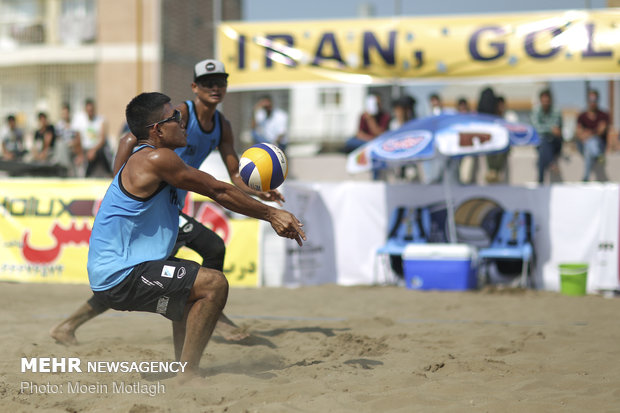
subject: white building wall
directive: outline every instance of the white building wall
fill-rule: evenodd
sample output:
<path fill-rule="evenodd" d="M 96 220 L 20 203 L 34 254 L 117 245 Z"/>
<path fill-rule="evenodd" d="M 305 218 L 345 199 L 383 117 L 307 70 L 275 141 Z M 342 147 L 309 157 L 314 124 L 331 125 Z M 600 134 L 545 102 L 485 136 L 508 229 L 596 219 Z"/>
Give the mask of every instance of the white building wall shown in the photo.
<path fill-rule="evenodd" d="M 345 84 L 335 85 L 297 85 L 292 87 L 290 93 L 290 141 L 296 143 L 312 143 L 329 142 L 336 143 L 343 142 L 356 132 L 366 93 L 366 86 Z M 322 105 L 321 100 L 322 93 L 340 93 L 339 102 L 328 102 Z"/>

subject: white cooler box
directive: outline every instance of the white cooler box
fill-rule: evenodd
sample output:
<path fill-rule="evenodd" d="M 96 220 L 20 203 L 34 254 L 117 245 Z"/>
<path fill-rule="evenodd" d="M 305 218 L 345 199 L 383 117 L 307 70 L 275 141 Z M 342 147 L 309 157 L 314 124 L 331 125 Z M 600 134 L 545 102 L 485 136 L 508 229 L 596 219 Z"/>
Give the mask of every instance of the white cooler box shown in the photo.
<path fill-rule="evenodd" d="M 477 255 L 475 247 L 465 244 L 449 244 L 430 243 L 426 244 L 411 244 L 406 247 L 402 255 L 403 261 L 403 270 L 407 288 L 423 290 L 465 290 L 477 288 Z"/>

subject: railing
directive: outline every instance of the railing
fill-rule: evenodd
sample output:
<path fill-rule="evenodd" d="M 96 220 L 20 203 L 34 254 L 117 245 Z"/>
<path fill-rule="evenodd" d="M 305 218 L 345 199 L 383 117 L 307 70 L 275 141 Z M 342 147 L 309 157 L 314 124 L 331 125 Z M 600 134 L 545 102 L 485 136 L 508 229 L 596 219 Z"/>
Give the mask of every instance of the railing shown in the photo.
<path fill-rule="evenodd" d="M 14 47 L 22 45 L 41 44 L 45 43 L 46 39 L 46 27 L 43 21 L 33 20 L 29 22 L 0 22 L 0 46 L 4 48 L 10 47 Z"/>

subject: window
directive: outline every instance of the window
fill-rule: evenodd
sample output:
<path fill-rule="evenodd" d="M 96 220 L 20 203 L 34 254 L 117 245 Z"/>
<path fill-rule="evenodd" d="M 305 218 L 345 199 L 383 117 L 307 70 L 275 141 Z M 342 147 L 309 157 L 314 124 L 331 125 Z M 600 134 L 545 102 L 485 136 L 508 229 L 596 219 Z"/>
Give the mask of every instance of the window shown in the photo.
<path fill-rule="evenodd" d="M 319 106 L 322 108 L 339 108 L 341 104 L 341 90 L 338 88 L 319 88 Z"/>
<path fill-rule="evenodd" d="M 0 48 L 14 48 L 20 45 L 27 44 L 38 44 L 44 42 L 44 3 L 39 0 L 0 0 Z"/>
<path fill-rule="evenodd" d="M 59 28 L 59 36 L 62 43 L 70 45 L 77 45 L 94 41 L 96 37 L 96 12 L 94 0 L 62 0 L 61 14 Z"/>

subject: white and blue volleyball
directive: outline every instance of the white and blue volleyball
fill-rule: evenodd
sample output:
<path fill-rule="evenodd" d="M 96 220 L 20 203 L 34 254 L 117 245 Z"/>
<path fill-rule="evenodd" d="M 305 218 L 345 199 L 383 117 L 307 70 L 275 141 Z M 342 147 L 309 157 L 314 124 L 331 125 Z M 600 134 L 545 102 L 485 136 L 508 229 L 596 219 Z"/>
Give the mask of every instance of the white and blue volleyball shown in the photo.
<path fill-rule="evenodd" d="M 287 177 L 288 171 L 288 165 L 286 157 L 283 151 L 275 145 L 267 143 L 260 143 L 249 148 L 242 154 L 239 164 L 239 172 L 242 179 L 250 188 L 263 192 L 275 189 L 281 185 Z"/>

